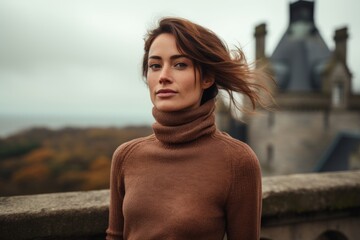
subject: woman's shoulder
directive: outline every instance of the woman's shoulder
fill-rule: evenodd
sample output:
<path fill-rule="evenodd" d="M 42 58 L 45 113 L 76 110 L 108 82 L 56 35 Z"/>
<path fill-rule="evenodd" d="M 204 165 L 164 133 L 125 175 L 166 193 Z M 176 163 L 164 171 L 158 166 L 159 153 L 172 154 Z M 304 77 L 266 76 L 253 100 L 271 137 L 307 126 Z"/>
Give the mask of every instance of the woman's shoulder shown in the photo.
<path fill-rule="evenodd" d="M 258 163 L 258 159 L 256 155 L 249 145 L 239 140 L 232 137 L 227 133 L 218 131 L 214 136 L 217 141 L 221 142 L 221 144 L 222 148 L 226 149 L 227 153 L 229 154 L 232 161 L 236 163 L 241 164 L 247 163 L 249 162 L 257 165 Z"/>
<path fill-rule="evenodd" d="M 155 140 L 155 137 L 153 133 L 152 135 L 151 135 L 144 137 L 137 138 L 123 143 L 117 147 L 113 154 L 113 160 L 117 160 L 118 161 L 125 158 L 132 153 L 132 152 L 143 144 L 145 144 L 151 142 Z"/>
<path fill-rule="evenodd" d="M 251 183 L 251 185 L 258 184 L 261 180 L 261 170 L 260 163 L 256 155 L 249 145 L 237 139 L 232 138 L 229 134 L 222 132 L 218 132 L 217 137 L 218 141 L 222 142 L 222 146 L 226 152 L 227 158 L 230 165 L 232 174 L 231 174 L 234 184 L 240 183 L 243 184 L 244 182 Z"/>

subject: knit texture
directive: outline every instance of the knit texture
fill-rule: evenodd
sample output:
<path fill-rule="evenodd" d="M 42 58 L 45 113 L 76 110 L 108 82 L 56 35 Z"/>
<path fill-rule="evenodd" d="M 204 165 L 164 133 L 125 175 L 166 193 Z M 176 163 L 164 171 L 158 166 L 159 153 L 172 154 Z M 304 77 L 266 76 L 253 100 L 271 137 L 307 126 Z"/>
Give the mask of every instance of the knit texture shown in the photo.
<path fill-rule="evenodd" d="M 153 125 L 154 134 L 125 143 L 118 147 L 114 154 L 111 168 L 109 225 L 107 231 L 107 239 L 152 240 L 170 239 L 175 240 L 187 240 L 191 239 L 202 240 L 222 240 L 226 232 L 228 240 L 259 240 L 261 209 L 261 175 L 258 160 L 249 146 L 216 129 L 214 113 L 214 100 L 210 100 L 195 110 L 172 112 L 163 112 L 153 109 L 153 115 L 156 121 Z"/>

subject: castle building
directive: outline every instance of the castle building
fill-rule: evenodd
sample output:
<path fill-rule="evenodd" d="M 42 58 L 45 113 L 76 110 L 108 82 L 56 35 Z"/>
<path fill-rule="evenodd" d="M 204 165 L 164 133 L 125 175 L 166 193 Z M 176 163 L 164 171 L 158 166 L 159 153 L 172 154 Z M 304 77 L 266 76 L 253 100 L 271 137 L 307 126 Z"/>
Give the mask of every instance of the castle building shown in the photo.
<path fill-rule="evenodd" d="M 265 55 L 266 25 L 262 24 L 256 26 L 254 35 L 256 40 L 256 56 L 259 66 L 265 65 L 273 75 L 277 86 L 274 90 L 274 95 L 276 106 L 274 111 L 262 110 L 254 116 L 242 119 L 247 123 L 246 137 L 242 137 L 253 149 L 259 158 L 264 175 L 274 175 L 322 171 L 325 165 L 329 166 L 328 161 L 332 160 L 332 167 L 326 171 L 354 169 L 359 167 L 360 137 L 360 95 L 353 92 L 351 87 L 352 75 L 347 64 L 347 47 L 348 31 L 346 27 L 336 30 L 334 35 L 335 49 L 330 50 L 322 38 L 314 21 L 314 1 L 302 0 L 290 3 L 290 19 L 288 28 L 270 57 Z M 347 139 L 355 144 L 346 144 L 349 148 L 337 148 L 333 141 L 346 133 L 351 133 Z M 337 152 L 337 158 L 331 157 L 328 153 L 337 149 L 343 149 L 342 152 Z"/>

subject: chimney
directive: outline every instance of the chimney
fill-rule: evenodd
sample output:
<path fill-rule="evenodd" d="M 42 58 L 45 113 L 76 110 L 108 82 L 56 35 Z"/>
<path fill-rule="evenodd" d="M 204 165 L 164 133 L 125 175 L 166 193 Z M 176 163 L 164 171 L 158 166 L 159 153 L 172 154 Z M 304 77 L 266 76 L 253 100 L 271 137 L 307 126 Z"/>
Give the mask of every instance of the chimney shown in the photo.
<path fill-rule="evenodd" d="M 290 4 L 290 23 L 293 23 L 298 21 L 302 21 L 314 23 L 314 1 L 310 1 L 300 0 L 301 1 L 294 2 Z"/>
<path fill-rule="evenodd" d="M 346 65 L 347 53 L 347 42 L 348 36 L 347 27 L 343 27 L 345 28 L 337 29 L 335 32 L 334 38 L 335 44 L 335 54 L 338 59 Z"/>
<path fill-rule="evenodd" d="M 267 32 L 266 31 L 266 24 L 264 23 L 261 24 L 255 27 L 255 31 L 254 36 L 256 40 L 256 44 L 255 53 L 256 60 L 265 59 L 265 37 Z"/>

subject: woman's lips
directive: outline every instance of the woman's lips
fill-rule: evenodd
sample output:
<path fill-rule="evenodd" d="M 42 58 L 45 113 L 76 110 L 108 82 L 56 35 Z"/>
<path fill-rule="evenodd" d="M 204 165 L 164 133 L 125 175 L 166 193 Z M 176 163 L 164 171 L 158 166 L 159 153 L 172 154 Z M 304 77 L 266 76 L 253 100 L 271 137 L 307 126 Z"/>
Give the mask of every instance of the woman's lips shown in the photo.
<path fill-rule="evenodd" d="M 169 89 L 161 89 L 157 91 L 156 94 L 158 97 L 162 98 L 166 98 L 171 97 L 177 94 L 177 92 L 173 90 Z"/>

